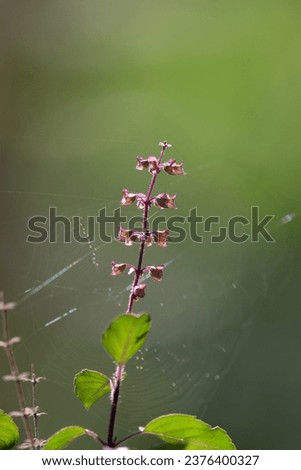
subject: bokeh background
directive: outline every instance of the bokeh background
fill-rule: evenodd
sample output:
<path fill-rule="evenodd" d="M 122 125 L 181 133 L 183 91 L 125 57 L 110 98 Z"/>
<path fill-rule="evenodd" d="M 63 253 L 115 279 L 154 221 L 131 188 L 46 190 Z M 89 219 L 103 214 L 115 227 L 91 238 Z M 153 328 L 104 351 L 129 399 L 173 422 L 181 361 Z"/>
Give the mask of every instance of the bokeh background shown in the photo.
<path fill-rule="evenodd" d="M 276 215 L 268 227 L 276 243 L 211 243 L 208 233 L 200 245 L 187 238 L 182 244 L 148 248 L 146 263 L 170 262 L 162 283 L 148 282 L 147 295 L 135 309 L 150 312 L 154 323 L 145 348 L 128 365 L 118 417 L 117 433 L 120 437 L 158 415 L 170 412 L 186 412 L 227 430 L 239 449 L 300 449 L 301 399 L 301 370 L 300 253 L 301 3 L 296 0 L 163 0 L 85 0 L 19 1 L 1 0 L 1 177 L 0 286 L 7 300 L 17 300 L 18 306 L 9 317 L 12 334 L 22 336 L 22 343 L 14 349 L 21 370 L 28 370 L 33 362 L 37 373 L 48 378 L 39 387 L 39 405 L 48 415 L 41 419 L 41 436 L 47 437 L 64 425 L 79 424 L 105 434 L 110 404 L 105 397 L 87 413 L 73 393 L 72 376 L 84 367 L 112 373 L 113 366 L 100 344 L 101 335 L 112 318 L 126 310 L 127 297 L 123 290 L 131 280 L 128 276 L 110 277 L 110 261 L 136 261 L 137 246 L 127 248 L 117 242 L 108 245 L 98 240 L 89 244 L 65 244 L 59 227 L 57 243 L 27 244 L 27 220 L 35 214 L 46 215 L 51 206 L 67 217 L 81 215 L 84 228 L 86 217 L 96 215 L 104 206 L 110 214 L 119 204 L 122 188 L 145 192 L 150 175 L 135 171 L 136 155 L 157 155 L 159 140 L 166 139 L 174 145 L 169 155 L 185 163 L 186 177 L 161 176 L 156 190 L 177 194 L 177 215 L 187 216 L 190 208 L 197 207 L 200 216 L 219 215 L 224 223 L 235 214 L 249 217 L 252 204 L 260 207 L 260 213 Z M 0 383 L 0 406 L 7 412 L 17 407 L 12 383 Z M 74 443 L 73 448 L 95 448 L 94 442 L 84 439 Z M 154 444 L 140 438 L 131 443 L 139 449 Z M 5 356 L 1 353 L 1 375 L 8 372 Z M 136 214 L 135 208 L 123 208 L 123 214 Z M 63 318 L 45 327 L 58 316 Z"/>

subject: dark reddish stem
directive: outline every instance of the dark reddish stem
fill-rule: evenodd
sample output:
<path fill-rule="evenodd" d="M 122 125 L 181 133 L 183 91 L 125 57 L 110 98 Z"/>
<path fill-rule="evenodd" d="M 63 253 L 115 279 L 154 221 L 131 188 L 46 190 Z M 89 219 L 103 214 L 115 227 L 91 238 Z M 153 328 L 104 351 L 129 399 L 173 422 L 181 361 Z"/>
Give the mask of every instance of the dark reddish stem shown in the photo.
<path fill-rule="evenodd" d="M 34 440 L 35 445 L 35 449 L 38 450 L 40 449 L 40 440 L 39 431 L 37 407 L 37 385 L 38 383 L 36 375 L 34 370 L 34 366 L 32 363 L 31 368 L 31 374 L 32 392 L 32 396 L 33 418 Z"/>
<path fill-rule="evenodd" d="M 108 432 L 107 442 L 109 447 L 114 448 L 116 439 L 115 440 L 114 431 L 115 423 L 118 403 L 121 383 L 124 367 L 122 364 L 118 364 L 116 370 L 115 375 L 115 379 L 114 390 L 112 400 L 110 418 Z"/>

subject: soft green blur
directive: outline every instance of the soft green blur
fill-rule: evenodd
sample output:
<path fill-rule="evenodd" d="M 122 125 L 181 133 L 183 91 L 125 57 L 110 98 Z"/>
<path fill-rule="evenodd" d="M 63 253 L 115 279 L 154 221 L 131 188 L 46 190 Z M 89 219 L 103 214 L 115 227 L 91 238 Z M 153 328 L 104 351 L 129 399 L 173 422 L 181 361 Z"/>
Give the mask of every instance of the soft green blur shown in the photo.
<path fill-rule="evenodd" d="M 127 248 L 117 243 L 63 244 L 61 232 L 57 243 L 27 244 L 27 220 L 35 214 L 47 215 L 50 205 L 66 216 L 93 216 L 104 206 L 110 214 L 119 204 L 122 188 L 146 192 L 150 175 L 135 171 L 136 157 L 158 154 L 158 140 L 166 139 L 174 145 L 168 155 L 184 162 L 187 177 L 160 176 L 156 191 L 177 194 L 177 215 L 187 215 L 190 208 L 197 207 L 201 216 L 219 215 L 224 223 L 234 215 L 250 216 L 250 206 L 260 206 L 260 213 L 276 215 L 268 227 L 276 242 L 210 244 L 209 234 L 201 245 L 187 237 L 185 242 L 162 249 L 156 247 L 148 248 L 146 264 L 174 261 L 167 268 L 162 283 L 148 282 L 147 295 L 135 308 L 149 312 L 154 322 L 145 350 L 129 363 L 118 415 L 117 433 L 120 437 L 157 416 L 169 412 L 186 412 L 227 430 L 239 449 L 299 449 L 301 371 L 298 363 L 301 354 L 300 273 L 300 161 L 301 95 L 300 91 L 301 5 L 298 0 L 152 0 L 72 0 L 1 0 L 1 180 L 0 285 L 7 299 L 21 302 L 10 316 L 11 333 L 24 339 L 15 352 L 21 370 L 28 370 L 33 362 L 37 373 L 48 378 L 38 387 L 39 405 L 49 414 L 41 419 L 41 434 L 44 438 L 67 424 L 89 427 L 105 436 L 110 405 L 104 397 L 88 414 L 73 394 L 72 376 L 82 368 L 97 369 L 109 375 L 115 368 L 100 345 L 100 336 L 112 318 L 126 310 L 127 297 L 117 295 L 131 280 L 126 274 L 115 279 L 110 276 L 110 260 L 136 262 L 137 246 Z M 12 383 L 0 383 L 0 407 L 7 412 L 17 407 Z M 95 443 L 85 440 L 76 443 L 75 448 L 95 448 Z M 72 309 L 77 309 L 49 327 L 44 324 Z M 36 292 L 26 292 L 54 276 L 52 281 Z M 1 353 L 1 376 L 8 371 L 5 356 Z M 145 448 L 147 440 L 133 440 L 133 447 Z M 123 208 L 123 214 L 137 214 L 135 208 Z"/>

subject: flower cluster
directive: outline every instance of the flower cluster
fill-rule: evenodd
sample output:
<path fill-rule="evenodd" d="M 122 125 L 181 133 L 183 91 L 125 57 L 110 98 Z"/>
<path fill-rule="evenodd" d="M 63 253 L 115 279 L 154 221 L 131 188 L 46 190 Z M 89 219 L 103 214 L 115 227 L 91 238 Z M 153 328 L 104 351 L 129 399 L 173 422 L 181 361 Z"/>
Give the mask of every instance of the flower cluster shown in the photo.
<path fill-rule="evenodd" d="M 170 159 L 164 163 L 160 163 L 159 159 L 153 156 L 151 156 L 144 160 L 141 156 L 138 156 L 137 159 L 138 162 L 136 168 L 138 170 L 142 170 L 147 169 L 151 173 L 155 171 L 157 173 L 163 170 L 170 175 L 185 175 L 183 167 L 183 162 L 179 164 L 174 159 Z"/>
<path fill-rule="evenodd" d="M 124 229 L 120 226 L 117 240 L 124 242 L 126 246 L 131 246 L 134 242 L 138 242 L 142 243 L 143 242 L 146 246 L 150 246 L 154 243 L 161 247 L 166 247 L 169 233 L 168 229 L 161 231 L 145 232 L 141 232 L 130 229 Z"/>
<path fill-rule="evenodd" d="M 167 208 L 176 208 L 175 201 L 176 195 L 171 196 L 170 194 L 166 193 L 161 193 L 155 197 L 150 198 L 147 202 L 147 196 L 142 193 L 130 193 L 127 188 L 122 190 L 123 196 L 121 200 L 121 205 L 126 206 L 130 205 L 136 202 L 138 208 L 142 209 L 148 204 L 149 206 L 153 204 L 158 208 L 162 209 Z"/>
<path fill-rule="evenodd" d="M 164 156 L 165 150 L 170 148 L 172 145 L 165 141 L 159 143 L 161 150 L 159 158 L 155 156 L 150 156 L 145 159 L 139 155 L 137 158 L 136 170 L 147 170 L 151 175 L 151 180 L 147 194 L 131 192 L 127 189 L 123 189 L 122 194 L 121 205 L 126 206 L 136 203 L 137 207 L 143 210 L 143 229 L 142 231 L 120 227 L 117 239 L 122 242 L 127 246 L 130 246 L 137 241 L 140 245 L 140 250 L 138 263 L 137 267 L 127 263 L 120 263 L 112 262 L 112 275 L 116 276 L 121 274 L 128 268 L 128 274 L 134 273 L 134 278 L 129 299 L 129 304 L 127 313 L 132 313 L 132 306 L 134 301 L 137 301 L 145 296 L 145 292 L 146 284 L 142 283 L 141 276 L 145 280 L 149 277 L 156 281 L 161 281 L 163 276 L 164 265 L 142 267 L 143 256 L 145 247 L 155 244 L 161 247 L 166 247 L 168 239 L 169 233 L 167 229 L 159 231 L 150 231 L 148 228 L 148 211 L 151 206 L 161 209 L 176 209 L 175 200 L 177 195 L 171 195 L 168 193 L 161 193 L 156 196 L 151 196 L 158 174 L 162 171 L 171 176 L 178 175 L 185 175 L 183 167 L 183 162 L 177 163 L 175 159 L 170 159 L 166 162 L 162 161 Z"/>

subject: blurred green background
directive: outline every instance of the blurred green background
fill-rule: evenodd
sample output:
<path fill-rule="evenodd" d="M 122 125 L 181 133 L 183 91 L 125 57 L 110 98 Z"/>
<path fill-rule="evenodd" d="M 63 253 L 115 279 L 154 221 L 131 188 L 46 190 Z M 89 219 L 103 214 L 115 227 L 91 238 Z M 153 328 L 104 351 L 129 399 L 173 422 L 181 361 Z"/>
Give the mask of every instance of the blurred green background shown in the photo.
<path fill-rule="evenodd" d="M 166 139 L 174 145 L 168 155 L 185 162 L 186 177 L 159 176 L 157 191 L 177 194 L 177 215 L 187 215 L 190 208 L 197 207 L 200 216 L 219 215 L 224 222 L 236 214 L 249 217 L 252 204 L 260 207 L 260 213 L 276 215 L 268 227 L 276 242 L 211 244 L 209 236 L 199 245 L 188 238 L 182 244 L 148 248 L 146 263 L 171 262 L 161 284 L 149 282 L 147 295 L 135 309 L 150 312 L 154 324 L 145 348 L 129 364 L 122 391 L 117 430 L 119 438 L 160 414 L 184 411 L 227 430 L 239 449 L 299 449 L 300 441 L 301 408 L 300 403 L 301 377 L 300 247 L 301 5 L 298 0 L 187 0 L 129 0 L 72 0 L 33 1 L 1 0 L 1 178 L 0 285 L 7 299 L 19 301 L 18 307 L 10 316 L 11 334 L 23 337 L 15 352 L 21 370 L 28 370 L 33 362 L 37 373 L 48 378 L 39 387 L 39 405 L 49 414 L 41 419 L 41 436 L 46 437 L 64 425 L 79 424 L 105 434 L 109 410 L 108 400 L 103 399 L 87 413 L 73 394 L 72 378 L 83 367 L 112 373 L 114 367 L 100 345 L 100 336 L 113 317 L 126 310 L 127 294 L 120 294 L 129 281 L 129 277 L 111 278 L 110 260 L 135 262 L 138 246 L 127 248 L 117 242 L 105 245 L 98 240 L 89 245 L 64 244 L 60 230 L 57 243 L 28 244 L 27 220 L 35 214 L 47 215 L 49 206 L 56 206 L 60 214 L 85 218 L 105 206 L 110 214 L 119 204 L 122 188 L 145 192 L 150 175 L 135 171 L 136 156 L 158 154 L 158 140 Z M 17 407 L 12 383 L 0 384 L 0 407 L 7 412 Z M 75 443 L 73 448 L 94 448 L 88 439 Z M 131 444 L 139 449 L 151 443 L 139 438 Z M 76 309 L 48 327 L 43 325 L 71 310 Z M 1 352 L 1 376 L 9 370 Z M 135 208 L 123 208 L 124 214 L 136 214 Z"/>

